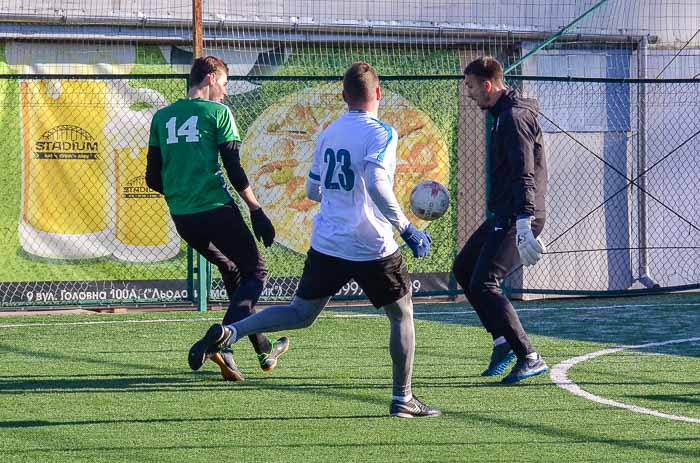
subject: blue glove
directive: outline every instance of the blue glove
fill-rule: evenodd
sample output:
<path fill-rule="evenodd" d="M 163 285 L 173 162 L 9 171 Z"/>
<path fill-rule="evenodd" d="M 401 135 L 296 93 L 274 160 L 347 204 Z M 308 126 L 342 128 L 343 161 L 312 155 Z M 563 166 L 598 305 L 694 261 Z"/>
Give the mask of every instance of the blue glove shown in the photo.
<path fill-rule="evenodd" d="M 429 252 L 432 240 L 430 234 L 427 232 L 421 231 L 415 228 L 414 224 L 410 224 L 400 236 L 412 250 L 414 257 L 418 258 L 427 256 Z"/>

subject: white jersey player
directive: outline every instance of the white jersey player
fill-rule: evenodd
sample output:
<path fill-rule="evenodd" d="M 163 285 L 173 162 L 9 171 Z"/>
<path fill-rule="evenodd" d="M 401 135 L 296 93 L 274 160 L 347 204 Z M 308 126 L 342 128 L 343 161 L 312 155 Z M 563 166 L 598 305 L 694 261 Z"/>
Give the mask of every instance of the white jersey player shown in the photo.
<path fill-rule="evenodd" d="M 270 307 L 242 320 L 225 326 L 218 324 L 212 325 L 202 340 L 209 350 L 221 349 L 250 334 L 294 329 L 310 326 L 334 294 L 351 279 L 355 280 L 375 307 L 384 309 L 391 323 L 390 350 L 393 366 L 393 385 L 390 415 L 401 417 L 439 416 L 439 410 L 429 407 L 412 394 L 411 384 L 415 339 L 410 281 L 404 261 L 393 236 L 393 228 L 397 229 L 415 257 L 426 257 L 429 251 L 431 239 L 428 233 L 417 230 L 405 217 L 393 192 L 393 179 L 396 161 L 397 131 L 376 118 L 381 92 L 377 73 L 368 63 L 356 62 L 346 71 L 343 82 L 343 97 L 350 111 L 327 127 L 319 137 L 307 183 L 307 197 L 321 203 L 321 208 L 314 221 L 311 243 L 295 298 L 290 305 Z"/>
<path fill-rule="evenodd" d="M 367 111 L 351 110 L 331 124 L 319 137 L 309 178 L 311 190 L 321 187 L 321 209 L 314 219 L 311 247 L 319 252 L 332 256 L 354 261 L 369 261 L 396 253 L 398 246 L 393 237 L 393 227 L 371 198 L 368 183 L 371 179 L 365 178 L 365 171 L 382 168 L 391 188 L 395 169 L 398 135 L 395 129 L 377 119 L 375 115 Z M 402 215 L 401 232 L 409 224 Z"/>

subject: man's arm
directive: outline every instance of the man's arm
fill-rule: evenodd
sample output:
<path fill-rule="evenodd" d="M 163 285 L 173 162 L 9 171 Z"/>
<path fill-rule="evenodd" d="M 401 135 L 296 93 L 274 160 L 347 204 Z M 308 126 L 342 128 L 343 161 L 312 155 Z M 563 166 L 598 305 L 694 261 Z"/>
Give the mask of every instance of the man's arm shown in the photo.
<path fill-rule="evenodd" d="M 240 194 L 244 190 L 249 187 L 249 182 L 246 174 L 240 163 L 240 155 L 239 151 L 240 143 L 237 141 L 229 141 L 219 145 L 219 152 L 229 180 L 236 191 Z M 259 209 L 259 204 L 257 206 Z"/>
<path fill-rule="evenodd" d="M 402 234 L 407 228 L 411 224 L 403 212 L 395 196 L 388 174 L 384 168 L 377 164 L 372 162 L 367 162 L 365 166 L 365 176 L 368 192 L 373 201 L 385 218 Z"/>
<path fill-rule="evenodd" d="M 399 232 L 401 237 L 413 252 L 414 257 L 424 257 L 428 255 L 432 240 L 429 233 L 416 229 L 405 216 L 393 192 L 392 184 L 386 171 L 382 166 L 373 162 L 367 162 L 365 165 L 364 174 L 368 193 L 377 207 L 384 216 Z"/>
<path fill-rule="evenodd" d="M 145 177 L 146 183 L 149 188 L 161 194 L 164 193 L 161 170 L 162 170 L 162 155 L 159 147 L 153 146 L 149 146 L 147 154 L 147 161 Z"/>
<path fill-rule="evenodd" d="M 321 202 L 322 198 L 322 192 L 320 183 L 311 179 L 310 177 L 307 177 L 306 182 L 306 194 L 307 198 L 313 201 L 317 202 Z"/>
<path fill-rule="evenodd" d="M 249 208 L 254 235 L 257 239 L 262 240 L 266 247 L 271 246 L 274 241 L 275 233 L 274 227 L 269 219 L 263 211 L 250 185 L 246 174 L 240 163 L 239 145 L 239 141 L 229 141 L 219 145 L 219 150 L 223 164 L 230 182 L 240 197 L 246 204 Z"/>
<path fill-rule="evenodd" d="M 504 128 L 506 137 L 505 144 L 508 159 L 513 176 L 511 185 L 515 211 L 516 216 L 534 216 L 535 210 L 535 177 L 534 154 L 535 134 L 533 126 L 536 122 L 526 115 L 516 112 L 512 118 L 506 119 Z"/>
<path fill-rule="evenodd" d="M 526 266 L 533 265 L 539 261 L 546 249 L 543 243 L 535 237 L 532 231 L 531 224 L 535 211 L 535 195 L 534 150 L 536 127 L 536 121 L 527 115 L 514 113 L 510 123 L 506 125 L 507 133 L 505 143 L 509 162 L 512 167 L 513 176 L 512 185 L 512 194 L 515 202 L 516 226 L 516 244 L 522 263 Z"/>

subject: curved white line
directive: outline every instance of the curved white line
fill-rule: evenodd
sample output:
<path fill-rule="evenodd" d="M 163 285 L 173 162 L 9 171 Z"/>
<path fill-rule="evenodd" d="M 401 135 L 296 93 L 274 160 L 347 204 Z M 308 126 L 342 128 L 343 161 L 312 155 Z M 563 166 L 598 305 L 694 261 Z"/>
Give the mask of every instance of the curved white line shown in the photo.
<path fill-rule="evenodd" d="M 635 349 L 690 342 L 700 341 L 700 337 L 691 338 L 661 342 L 656 342 L 633 346 L 622 346 L 603 350 L 572 358 L 555 365 L 551 370 L 550 377 L 553 382 L 558 386 L 582 398 L 598 403 L 628 410 L 638 413 L 674 420 L 700 424 L 700 419 L 663 413 L 650 409 L 626 404 L 592 394 L 584 390 L 569 379 L 567 373 L 570 368 L 579 363 L 590 360 L 594 358 L 618 352 L 629 349 Z"/>

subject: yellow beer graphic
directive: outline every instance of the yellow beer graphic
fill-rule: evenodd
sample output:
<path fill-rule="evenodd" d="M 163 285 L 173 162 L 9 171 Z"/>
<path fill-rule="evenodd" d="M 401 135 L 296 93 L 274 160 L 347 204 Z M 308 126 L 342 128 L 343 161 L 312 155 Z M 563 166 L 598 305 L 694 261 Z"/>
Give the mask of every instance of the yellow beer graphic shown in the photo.
<path fill-rule="evenodd" d="M 22 139 L 23 163 L 22 188 L 22 213 L 20 223 L 20 242 L 25 251 L 38 256 L 61 259 L 107 256 L 111 249 L 110 194 L 112 160 L 105 155 L 103 134 L 106 116 L 105 99 L 105 83 L 85 80 L 25 80 L 20 85 L 20 105 L 23 130 Z"/>
<path fill-rule="evenodd" d="M 155 261 L 174 257 L 179 251 L 179 242 L 165 201 L 162 195 L 146 186 L 144 173 L 146 165 L 147 146 L 138 149 L 127 148 L 115 149 L 115 156 L 117 167 L 116 187 L 117 195 L 117 212 L 115 234 L 117 242 L 114 253 L 117 258 L 130 261 Z"/>
<path fill-rule="evenodd" d="M 114 81 L 110 95 L 109 121 L 105 130 L 105 135 L 116 165 L 115 172 L 116 213 L 114 258 L 131 262 L 154 262 L 174 257 L 179 253 L 180 242 L 163 196 L 147 187 L 145 180 L 146 161 L 148 148 L 148 137 L 151 119 L 156 110 L 166 104 L 165 98 L 157 92 L 149 89 L 132 89 L 125 81 Z"/>

